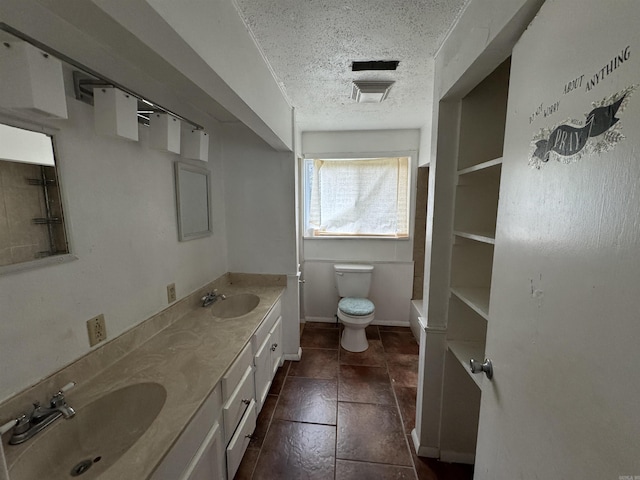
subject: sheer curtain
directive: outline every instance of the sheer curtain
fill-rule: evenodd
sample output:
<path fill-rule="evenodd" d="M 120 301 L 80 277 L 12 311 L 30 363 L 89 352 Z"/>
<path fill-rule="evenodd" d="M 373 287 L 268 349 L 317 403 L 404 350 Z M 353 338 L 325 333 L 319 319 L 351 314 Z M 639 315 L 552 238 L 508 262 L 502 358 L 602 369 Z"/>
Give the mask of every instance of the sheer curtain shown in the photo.
<path fill-rule="evenodd" d="M 313 231 L 314 236 L 345 235 L 362 235 L 408 237 L 408 157 L 403 157 L 359 160 L 314 160 L 309 213 L 309 226 Z"/>

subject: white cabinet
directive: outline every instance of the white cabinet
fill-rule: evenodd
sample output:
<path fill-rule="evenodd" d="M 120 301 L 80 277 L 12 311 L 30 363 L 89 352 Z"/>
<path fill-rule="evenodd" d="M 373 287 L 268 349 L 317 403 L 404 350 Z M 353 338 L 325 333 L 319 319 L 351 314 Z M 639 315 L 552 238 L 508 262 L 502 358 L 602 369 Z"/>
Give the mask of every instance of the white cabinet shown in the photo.
<path fill-rule="evenodd" d="M 224 441 L 221 425 L 216 422 L 208 434 L 204 441 L 188 468 L 183 477 L 184 480 L 204 480 L 225 479 L 225 464 Z"/>
<path fill-rule="evenodd" d="M 221 379 L 219 383 L 178 439 L 176 443 L 152 475 L 150 480 L 232 480 L 237 470 L 255 429 L 257 416 L 266 398 L 273 378 L 283 359 L 281 304 L 278 300 L 260 325 L 251 340 L 243 349 Z"/>
<path fill-rule="evenodd" d="M 280 316 L 276 321 L 276 322 L 270 333 L 270 340 L 271 345 L 270 349 L 271 369 L 271 377 L 275 376 L 277 370 L 282 364 L 283 353 L 282 338 L 282 317 Z"/>
<path fill-rule="evenodd" d="M 205 463 L 212 469 L 217 465 L 224 465 L 224 446 L 221 429 L 222 398 L 220 385 L 218 385 L 209 396 L 180 436 L 173 447 L 167 454 L 151 476 L 151 480 L 197 479 L 201 478 L 194 475 L 206 468 Z M 212 478 L 224 479 L 224 467 L 222 467 L 222 476 Z"/>
<path fill-rule="evenodd" d="M 282 363 L 283 350 L 282 343 L 282 327 L 281 304 L 278 300 L 252 338 L 255 354 L 254 358 L 255 374 L 256 410 L 259 414 L 270 388 L 272 380 L 278 368 Z"/>

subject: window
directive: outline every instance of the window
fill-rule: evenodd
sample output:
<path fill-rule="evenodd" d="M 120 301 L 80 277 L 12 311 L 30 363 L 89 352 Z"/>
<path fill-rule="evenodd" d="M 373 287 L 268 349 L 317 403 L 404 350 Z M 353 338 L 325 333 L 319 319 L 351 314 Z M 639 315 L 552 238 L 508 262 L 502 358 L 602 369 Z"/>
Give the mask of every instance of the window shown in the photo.
<path fill-rule="evenodd" d="M 347 236 L 370 237 L 407 238 L 409 225 L 409 157 L 394 157 L 392 158 L 358 159 L 305 159 L 304 171 L 305 181 L 305 237 L 343 237 Z"/>

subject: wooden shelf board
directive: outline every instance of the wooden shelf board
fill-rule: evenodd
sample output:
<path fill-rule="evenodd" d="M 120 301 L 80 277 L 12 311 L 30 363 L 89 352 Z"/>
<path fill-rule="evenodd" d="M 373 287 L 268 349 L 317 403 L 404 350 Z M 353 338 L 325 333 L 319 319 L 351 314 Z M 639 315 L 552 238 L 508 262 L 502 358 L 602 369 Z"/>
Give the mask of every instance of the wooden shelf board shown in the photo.
<path fill-rule="evenodd" d="M 474 382 L 479 387 L 481 387 L 481 382 L 484 375 L 482 374 L 475 374 L 471 373 L 469 360 L 472 358 L 479 361 L 484 361 L 484 345 L 479 342 L 455 341 L 448 341 L 447 344 L 448 348 L 464 368 Z"/>
<path fill-rule="evenodd" d="M 489 308 L 490 290 L 489 288 L 475 287 L 451 287 L 451 293 L 452 293 L 486 320 L 489 321 Z"/>
<path fill-rule="evenodd" d="M 494 159 L 475 165 L 459 170 L 457 171 L 458 175 L 463 175 L 490 168 L 497 166 L 502 164 L 502 157 Z"/>
<path fill-rule="evenodd" d="M 455 230 L 454 234 L 458 236 L 477 241 L 490 244 L 495 244 L 495 235 L 490 232 L 470 231 Z"/>

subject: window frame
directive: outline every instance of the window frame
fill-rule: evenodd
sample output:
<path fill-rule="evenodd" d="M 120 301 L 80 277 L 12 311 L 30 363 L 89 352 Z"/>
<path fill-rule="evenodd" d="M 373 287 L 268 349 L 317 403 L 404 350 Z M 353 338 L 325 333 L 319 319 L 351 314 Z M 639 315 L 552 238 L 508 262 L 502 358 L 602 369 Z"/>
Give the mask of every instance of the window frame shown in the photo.
<path fill-rule="evenodd" d="M 324 241 L 361 240 L 395 241 L 404 242 L 413 240 L 415 217 L 415 187 L 418 152 L 414 150 L 408 151 L 364 152 L 358 152 L 306 153 L 299 156 L 300 203 L 300 236 L 303 241 Z M 394 158 L 396 157 L 408 157 L 408 233 L 406 237 L 397 237 L 389 235 L 331 235 L 311 236 L 307 235 L 307 223 L 309 204 L 305 168 L 305 161 L 314 159 L 333 160 L 345 159 L 354 160 L 362 160 L 378 158 Z"/>

